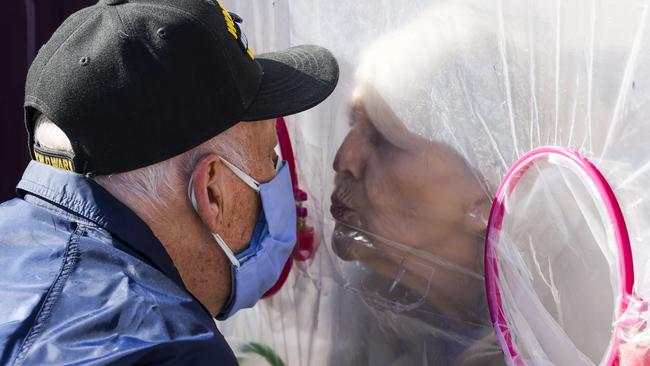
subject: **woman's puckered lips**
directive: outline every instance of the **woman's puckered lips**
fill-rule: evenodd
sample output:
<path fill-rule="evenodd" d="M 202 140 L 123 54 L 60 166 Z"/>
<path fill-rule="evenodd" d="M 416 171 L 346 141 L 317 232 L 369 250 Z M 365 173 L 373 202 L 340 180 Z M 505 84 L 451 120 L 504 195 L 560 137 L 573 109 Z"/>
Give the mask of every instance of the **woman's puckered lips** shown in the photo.
<path fill-rule="evenodd" d="M 347 215 L 349 213 L 353 212 L 353 210 L 343 203 L 336 195 L 332 195 L 331 200 L 331 205 L 330 212 L 335 220 L 340 221 L 344 219 Z"/>

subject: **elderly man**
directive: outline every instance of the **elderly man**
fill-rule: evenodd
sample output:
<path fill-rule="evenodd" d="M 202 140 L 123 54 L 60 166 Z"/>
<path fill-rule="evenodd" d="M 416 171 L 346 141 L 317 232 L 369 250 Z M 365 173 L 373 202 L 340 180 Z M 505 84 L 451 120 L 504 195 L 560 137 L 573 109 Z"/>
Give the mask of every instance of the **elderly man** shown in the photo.
<path fill-rule="evenodd" d="M 237 364 L 235 357 L 216 327 L 213 318 L 226 319 L 241 308 L 251 307 L 274 284 L 295 242 L 295 205 L 286 164 L 276 155 L 275 118 L 309 109 L 329 96 L 338 79 L 338 65 L 329 51 L 313 45 L 255 57 L 239 24 L 242 20 L 214 1 L 184 0 L 104 0 L 71 16 L 41 49 L 28 74 L 25 107 L 32 160 L 17 188 L 19 197 L 0 205 L 0 364 Z"/>

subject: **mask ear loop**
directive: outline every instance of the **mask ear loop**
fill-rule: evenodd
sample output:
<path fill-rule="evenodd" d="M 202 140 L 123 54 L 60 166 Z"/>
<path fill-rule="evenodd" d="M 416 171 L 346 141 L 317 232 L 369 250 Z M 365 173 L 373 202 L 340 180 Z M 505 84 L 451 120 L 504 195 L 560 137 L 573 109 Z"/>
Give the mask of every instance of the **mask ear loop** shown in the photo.
<path fill-rule="evenodd" d="M 260 190 L 260 183 L 251 177 L 236 166 L 223 158 L 219 155 L 219 159 L 236 175 L 246 184 L 258 193 Z"/>
<path fill-rule="evenodd" d="M 224 252 L 234 267 L 239 268 L 241 264 L 232 251 L 227 245 L 223 239 L 216 233 L 211 233 L 213 237 L 217 242 Z"/>
<path fill-rule="evenodd" d="M 231 263 L 234 267 L 239 268 L 241 264 L 232 251 L 228 246 L 225 241 L 221 238 L 219 234 L 210 232 L 215 240 L 219 245 L 228 258 Z M 193 188 L 193 177 L 191 176 L 189 181 L 188 188 L 188 195 L 194 210 L 198 212 L 197 206 L 196 199 Z"/>

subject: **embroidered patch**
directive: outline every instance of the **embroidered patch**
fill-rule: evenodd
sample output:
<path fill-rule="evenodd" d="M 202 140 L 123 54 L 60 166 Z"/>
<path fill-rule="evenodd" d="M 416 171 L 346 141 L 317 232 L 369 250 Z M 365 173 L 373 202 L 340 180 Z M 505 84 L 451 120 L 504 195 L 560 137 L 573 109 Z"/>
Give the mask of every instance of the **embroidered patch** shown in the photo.
<path fill-rule="evenodd" d="M 41 147 L 34 145 L 34 156 L 35 160 L 48 165 L 52 166 L 56 168 L 67 170 L 72 172 L 76 171 L 74 169 L 73 157 L 70 154 L 54 151 Z"/>
<path fill-rule="evenodd" d="M 239 24 L 243 22 L 242 18 L 237 15 L 237 14 L 229 12 L 224 8 L 218 0 L 215 0 L 217 4 L 220 8 L 225 20 L 228 31 L 235 39 L 238 43 L 243 52 L 244 52 L 254 61 L 254 55 L 248 44 L 247 36 L 241 31 Z"/>

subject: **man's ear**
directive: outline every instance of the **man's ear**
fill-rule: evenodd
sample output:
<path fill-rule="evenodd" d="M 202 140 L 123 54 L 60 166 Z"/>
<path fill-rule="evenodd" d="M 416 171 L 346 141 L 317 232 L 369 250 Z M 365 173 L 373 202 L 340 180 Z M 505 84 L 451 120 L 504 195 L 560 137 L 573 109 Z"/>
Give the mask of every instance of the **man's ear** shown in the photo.
<path fill-rule="evenodd" d="M 223 178 L 222 180 L 224 165 L 216 154 L 210 154 L 201 158 L 195 167 L 192 173 L 192 184 L 191 193 L 193 193 L 196 205 L 195 209 L 204 224 L 208 227 L 211 232 L 215 233 L 219 231 L 222 211 L 223 209 Z"/>

